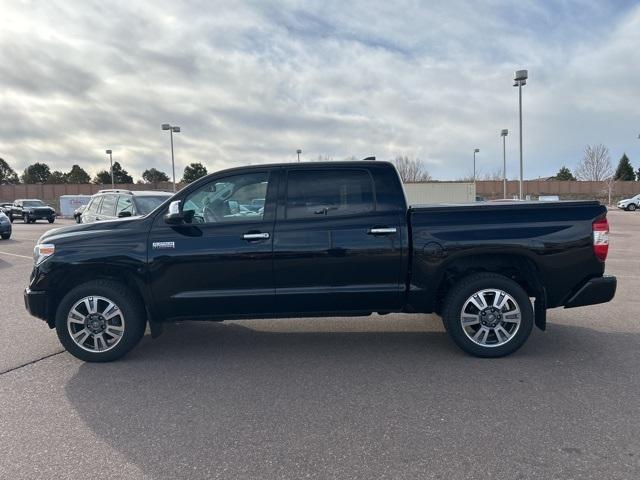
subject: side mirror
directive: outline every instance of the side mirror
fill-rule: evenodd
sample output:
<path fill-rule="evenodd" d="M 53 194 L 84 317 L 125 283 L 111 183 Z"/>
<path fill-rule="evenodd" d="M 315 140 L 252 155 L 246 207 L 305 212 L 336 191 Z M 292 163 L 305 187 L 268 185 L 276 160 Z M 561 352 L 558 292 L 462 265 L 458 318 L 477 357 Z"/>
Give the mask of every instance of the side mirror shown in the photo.
<path fill-rule="evenodd" d="M 184 223 L 185 217 L 180 210 L 180 200 L 175 200 L 177 201 L 172 201 L 169 205 L 169 209 L 167 214 L 165 214 L 164 219 L 167 224 L 176 225 Z"/>
<path fill-rule="evenodd" d="M 132 212 L 130 211 L 122 211 L 118 213 L 118 218 L 123 218 L 130 217 L 132 216 Z"/>

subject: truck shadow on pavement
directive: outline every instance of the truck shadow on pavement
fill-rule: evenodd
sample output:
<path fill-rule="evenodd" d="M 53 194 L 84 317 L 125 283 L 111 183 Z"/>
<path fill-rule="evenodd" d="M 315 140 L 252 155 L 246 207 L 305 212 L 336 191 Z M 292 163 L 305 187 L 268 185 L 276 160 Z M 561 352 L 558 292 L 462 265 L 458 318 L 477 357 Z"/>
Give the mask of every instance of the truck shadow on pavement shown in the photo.
<path fill-rule="evenodd" d="M 536 331 L 522 350 L 507 358 L 488 360 L 472 358 L 459 351 L 443 332 L 269 332 L 254 330 L 235 323 L 188 323 L 170 328 L 159 340 L 144 339 L 141 345 L 122 361 L 109 364 L 82 364 L 66 386 L 66 394 L 73 407 L 98 438 L 120 452 L 152 478 L 364 478 L 446 476 L 474 478 L 482 464 L 484 474 L 505 473 L 504 479 L 537 472 L 550 478 L 560 462 L 566 474 L 581 472 L 594 475 L 621 459 L 638 467 L 640 451 L 637 431 L 640 383 L 637 367 L 640 360 L 639 335 L 604 333 L 581 327 L 550 325 L 546 335 Z M 486 445 L 502 453 L 488 461 Z M 614 423 L 616 432 L 603 439 L 601 433 Z M 597 450 L 588 443 L 597 439 Z"/>

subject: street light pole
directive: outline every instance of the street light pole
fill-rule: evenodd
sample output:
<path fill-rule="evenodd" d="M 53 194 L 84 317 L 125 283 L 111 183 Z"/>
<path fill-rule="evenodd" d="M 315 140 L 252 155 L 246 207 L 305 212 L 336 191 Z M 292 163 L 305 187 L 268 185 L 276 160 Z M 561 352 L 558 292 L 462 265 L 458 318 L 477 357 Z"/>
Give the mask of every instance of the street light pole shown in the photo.
<path fill-rule="evenodd" d="M 504 129 L 501 131 L 501 135 L 503 139 L 503 198 L 507 199 L 507 191 L 506 168 L 506 137 L 508 134 L 508 129 Z"/>
<path fill-rule="evenodd" d="M 300 162 L 300 155 L 302 152 L 301 148 L 296 150 L 297 156 L 297 160 L 299 164 Z"/>
<path fill-rule="evenodd" d="M 515 72 L 514 79 L 514 87 L 517 86 L 519 90 L 519 134 L 520 166 L 519 191 L 519 197 L 521 201 L 523 198 L 523 143 L 522 136 L 523 138 L 522 126 L 522 86 L 526 85 L 526 83 L 528 76 L 528 70 L 520 70 Z"/>
<path fill-rule="evenodd" d="M 108 149 L 104 152 L 109 155 L 110 159 L 110 169 L 111 177 L 112 189 L 115 189 L 114 184 L 113 162 L 112 159 L 112 150 L 110 149 Z"/>
<path fill-rule="evenodd" d="M 162 124 L 162 130 L 169 130 L 170 132 L 171 157 L 172 167 L 173 187 L 173 191 L 176 192 L 176 184 L 175 169 L 174 154 L 173 137 L 173 133 L 179 133 L 181 130 L 179 126 L 172 126 L 169 124 Z"/>
<path fill-rule="evenodd" d="M 474 190 L 474 194 L 477 195 L 476 186 L 476 153 L 479 153 L 479 149 L 478 148 L 474 148 L 473 157 L 473 176 Z"/>

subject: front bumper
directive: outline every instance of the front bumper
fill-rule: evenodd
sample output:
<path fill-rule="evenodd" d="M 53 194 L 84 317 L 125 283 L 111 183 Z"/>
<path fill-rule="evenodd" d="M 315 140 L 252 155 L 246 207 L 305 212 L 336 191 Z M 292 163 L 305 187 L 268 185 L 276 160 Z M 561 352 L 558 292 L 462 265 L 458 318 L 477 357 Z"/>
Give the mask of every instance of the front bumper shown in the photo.
<path fill-rule="evenodd" d="M 615 295 L 617 284 L 617 279 L 613 276 L 604 276 L 588 280 L 564 305 L 565 308 L 570 308 L 596 304 L 605 303 L 613 299 Z"/>
<path fill-rule="evenodd" d="M 23 295 L 26 309 L 31 315 L 46 321 L 48 312 L 47 305 L 47 293 L 44 291 L 34 291 L 28 288 L 26 288 Z"/>
<path fill-rule="evenodd" d="M 25 212 L 25 216 L 29 219 L 33 219 L 37 220 L 42 219 L 46 219 L 55 218 L 56 216 L 55 212 Z"/>

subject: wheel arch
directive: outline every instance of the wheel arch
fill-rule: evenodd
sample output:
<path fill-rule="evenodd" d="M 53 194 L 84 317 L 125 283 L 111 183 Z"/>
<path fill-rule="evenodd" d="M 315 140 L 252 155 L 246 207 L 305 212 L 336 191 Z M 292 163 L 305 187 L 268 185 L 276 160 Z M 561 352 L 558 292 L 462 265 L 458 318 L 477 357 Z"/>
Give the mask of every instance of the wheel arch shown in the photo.
<path fill-rule="evenodd" d="M 142 279 L 129 270 L 120 266 L 110 265 L 87 265 L 73 268 L 67 271 L 56 283 L 49 296 L 47 308 L 47 323 L 51 328 L 55 328 L 55 319 L 57 310 L 60 303 L 65 295 L 74 288 L 89 281 L 98 280 L 108 280 L 123 284 L 137 297 L 145 308 L 146 316 L 145 322 L 149 320 L 149 312 L 147 306 L 150 305 L 150 300 Z"/>
<path fill-rule="evenodd" d="M 436 307 L 439 314 L 442 310 L 442 306 L 448 292 L 454 285 L 466 277 L 478 273 L 494 273 L 502 275 L 515 281 L 526 291 L 529 296 L 536 299 L 535 311 L 536 317 L 536 325 L 543 330 L 545 329 L 546 295 L 542 275 L 534 260 L 525 254 L 511 253 L 498 254 L 494 253 L 484 253 L 486 254 L 472 255 L 459 257 L 444 265 L 441 274 L 441 278 L 436 295 Z"/>

